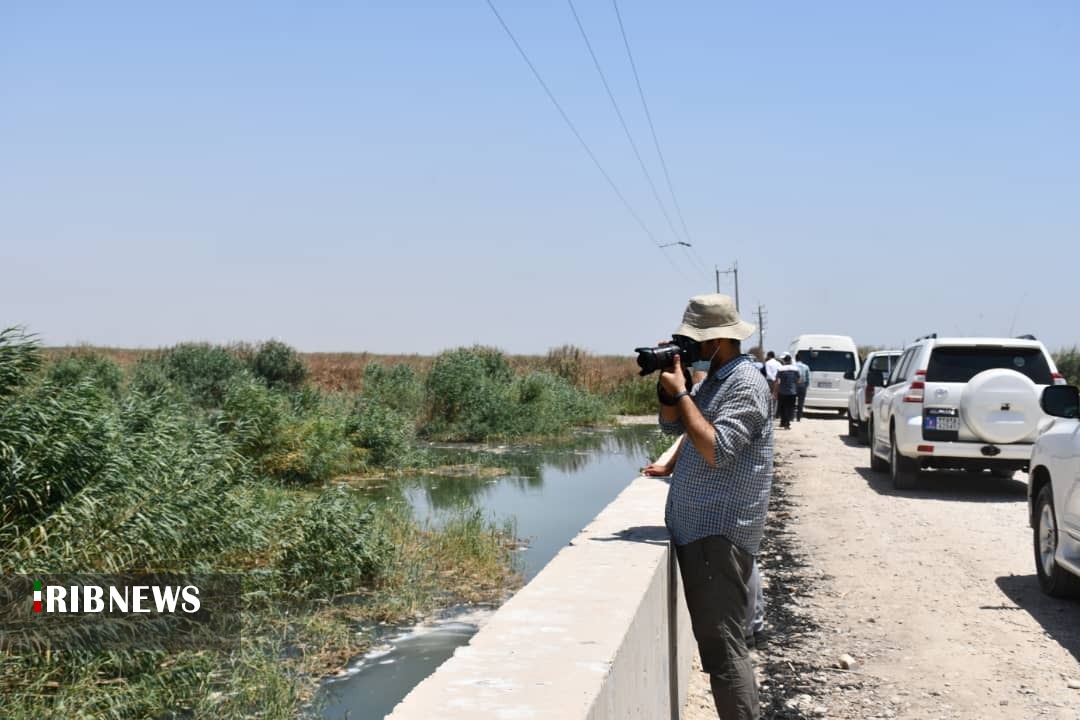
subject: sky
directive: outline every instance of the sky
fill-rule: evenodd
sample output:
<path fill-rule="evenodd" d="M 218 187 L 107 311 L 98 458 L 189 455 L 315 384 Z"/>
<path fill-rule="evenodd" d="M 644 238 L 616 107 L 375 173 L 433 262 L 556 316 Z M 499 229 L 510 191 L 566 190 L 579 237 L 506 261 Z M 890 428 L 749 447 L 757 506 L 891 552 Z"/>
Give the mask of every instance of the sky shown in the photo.
<path fill-rule="evenodd" d="M 491 0 L 641 225 L 635 220 L 564 122 L 484 0 L 465 2 L 80 2 L 0 0 L 0 326 L 24 325 L 46 343 L 154 347 L 195 340 L 218 342 L 280 339 L 302 350 L 426 353 L 478 343 L 532 355 L 569 342 L 596 353 L 621 354 L 670 336 L 690 295 L 716 291 L 716 270 L 738 265 L 741 310 L 754 324 L 763 307 L 767 349 L 783 349 L 797 333 L 850 334 L 860 345 L 901 345 L 921 335 L 1035 334 L 1052 349 L 1080 343 L 1077 303 L 1080 239 L 1080 5 L 1073 0 L 760 3 L 622 0 L 617 3 L 675 196 L 669 193 L 611 1 L 575 0 L 574 5 L 672 223 L 668 224 L 631 149 L 566 1 Z M 720 291 L 733 293 L 733 276 L 720 275 Z"/>

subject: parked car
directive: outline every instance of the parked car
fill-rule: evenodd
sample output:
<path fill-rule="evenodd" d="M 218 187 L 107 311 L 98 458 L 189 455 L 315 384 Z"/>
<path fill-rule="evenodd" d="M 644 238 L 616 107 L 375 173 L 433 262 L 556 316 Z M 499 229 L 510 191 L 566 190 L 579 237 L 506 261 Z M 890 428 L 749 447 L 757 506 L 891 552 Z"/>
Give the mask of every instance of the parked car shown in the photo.
<path fill-rule="evenodd" d="M 868 431 L 872 471 L 889 470 L 895 488 L 913 488 L 921 468 L 953 468 L 977 471 L 986 470 L 1004 478 L 1028 468 L 1040 420 L 1047 417 L 1040 408 L 1040 394 L 1047 385 L 1065 384 L 1044 344 L 1033 338 L 939 338 L 930 334 L 907 347 L 891 373 L 887 385 L 874 396 Z"/>
<path fill-rule="evenodd" d="M 1037 577 L 1042 590 L 1049 595 L 1080 597 L 1080 420 L 1080 391 L 1074 386 L 1052 386 L 1042 392 L 1041 405 L 1044 412 L 1055 418 L 1050 427 L 1041 433 L 1033 448 L 1028 489 L 1029 520 L 1033 531 L 1034 557 Z"/>
<path fill-rule="evenodd" d="M 843 415 L 848 412 L 848 398 L 860 367 L 856 343 L 849 336 L 829 335 L 800 335 L 789 345 L 789 351 L 795 359 L 806 363 L 811 371 L 811 381 L 807 390 L 804 409 L 826 409 L 836 411 Z"/>
<path fill-rule="evenodd" d="M 867 442 L 867 429 L 872 399 L 878 388 L 883 387 L 894 365 L 902 354 L 903 350 L 888 350 L 871 352 L 863 362 L 848 400 L 848 409 L 849 437 L 858 437 L 863 443 Z"/>

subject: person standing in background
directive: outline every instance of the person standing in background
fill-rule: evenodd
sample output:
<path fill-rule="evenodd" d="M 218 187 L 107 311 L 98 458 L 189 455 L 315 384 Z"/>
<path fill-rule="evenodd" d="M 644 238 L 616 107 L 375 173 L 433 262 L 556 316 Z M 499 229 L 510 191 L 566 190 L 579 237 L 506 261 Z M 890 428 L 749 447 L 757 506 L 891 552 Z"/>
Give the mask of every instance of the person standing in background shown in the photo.
<path fill-rule="evenodd" d="M 801 360 L 802 353 L 797 353 L 795 362 L 795 366 L 799 372 L 799 377 L 797 386 L 796 420 L 800 422 L 803 416 L 806 394 L 811 381 L 811 370 L 809 366 Z"/>
<path fill-rule="evenodd" d="M 783 362 L 777 373 L 776 392 L 778 403 L 778 410 L 781 428 L 790 429 L 791 423 L 794 416 L 797 397 L 797 389 L 799 373 L 797 368 L 793 365 L 790 353 L 785 353 L 782 357 Z"/>
<path fill-rule="evenodd" d="M 770 350 L 767 354 L 765 364 L 764 362 L 765 375 L 769 385 L 772 397 L 771 414 L 775 418 L 778 414 L 777 397 L 777 374 L 782 364 L 777 360 L 774 352 Z"/>

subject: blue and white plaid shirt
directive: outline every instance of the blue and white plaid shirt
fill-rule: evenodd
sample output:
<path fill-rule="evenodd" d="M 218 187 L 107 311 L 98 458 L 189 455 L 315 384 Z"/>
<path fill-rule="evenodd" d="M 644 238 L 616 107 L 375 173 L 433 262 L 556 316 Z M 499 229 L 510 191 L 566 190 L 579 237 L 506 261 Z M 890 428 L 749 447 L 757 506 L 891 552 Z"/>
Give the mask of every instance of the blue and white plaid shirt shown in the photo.
<path fill-rule="evenodd" d="M 684 545 L 708 536 L 721 535 L 751 555 L 758 554 L 771 487 L 774 443 L 773 424 L 770 420 L 771 392 L 765 379 L 747 356 L 740 356 L 727 363 L 695 387 L 692 394 L 695 404 L 716 430 L 714 449 L 715 468 L 708 465 L 688 437 L 684 442 L 672 475 L 665 511 L 665 522 L 676 544 Z M 661 419 L 660 426 L 665 433 L 675 435 L 686 432 L 682 421 L 666 422 Z"/>

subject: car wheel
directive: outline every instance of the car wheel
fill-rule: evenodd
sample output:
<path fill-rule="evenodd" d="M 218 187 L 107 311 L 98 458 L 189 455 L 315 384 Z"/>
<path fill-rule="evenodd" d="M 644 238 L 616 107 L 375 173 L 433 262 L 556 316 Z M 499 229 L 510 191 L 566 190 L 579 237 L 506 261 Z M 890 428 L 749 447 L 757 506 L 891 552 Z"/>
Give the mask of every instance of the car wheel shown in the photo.
<path fill-rule="evenodd" d="M 840 409 L 839 408 L 838 413 L 840 417 L 844 417 L 848 415 L 848 410 L 846 409 Z"/>
<path fill-rule="evenodd" d="M 893 487 L 897 489 L 913 489 L 916 485 L 919 468 L 918 462 L 899 453 L 894 429 L 890 433 L 890 471 Z"/>
<path fill-rule="evenodd" d="M 859 426 L 858 422 L 854 420 L 849 416 L 848 423 L 848 437 L 854 438 L 858 437 L 859 433 Z"/>
<path fill-rule="evenodd" d="M 873 472 L 885 472 L 888 468 L 888 463 L 875 454 L 875 447 L 874 428 L 871 420 L 868 433 L 869 435 L 870 459 L 870 467 Z"/>
<path fill-rule="evenodd" d="M 1080 597 L 1080 580 L 1058 565 L 1055 556 L 1058 544 L 1058 532 L 1051 485 L 1047 484 L 1041 490 L 1036 501 L 1033 528 L 1033 540 L 1035 565 L 1040 586 L 1044 593 L 1056 597 Z"/>
<path fill-rule="evenodd" d="M 858 438 L 861 443 L 866 444 L 870 443 L 868 428 L 868 423 L 860 423 L 858 430 Z"/>

